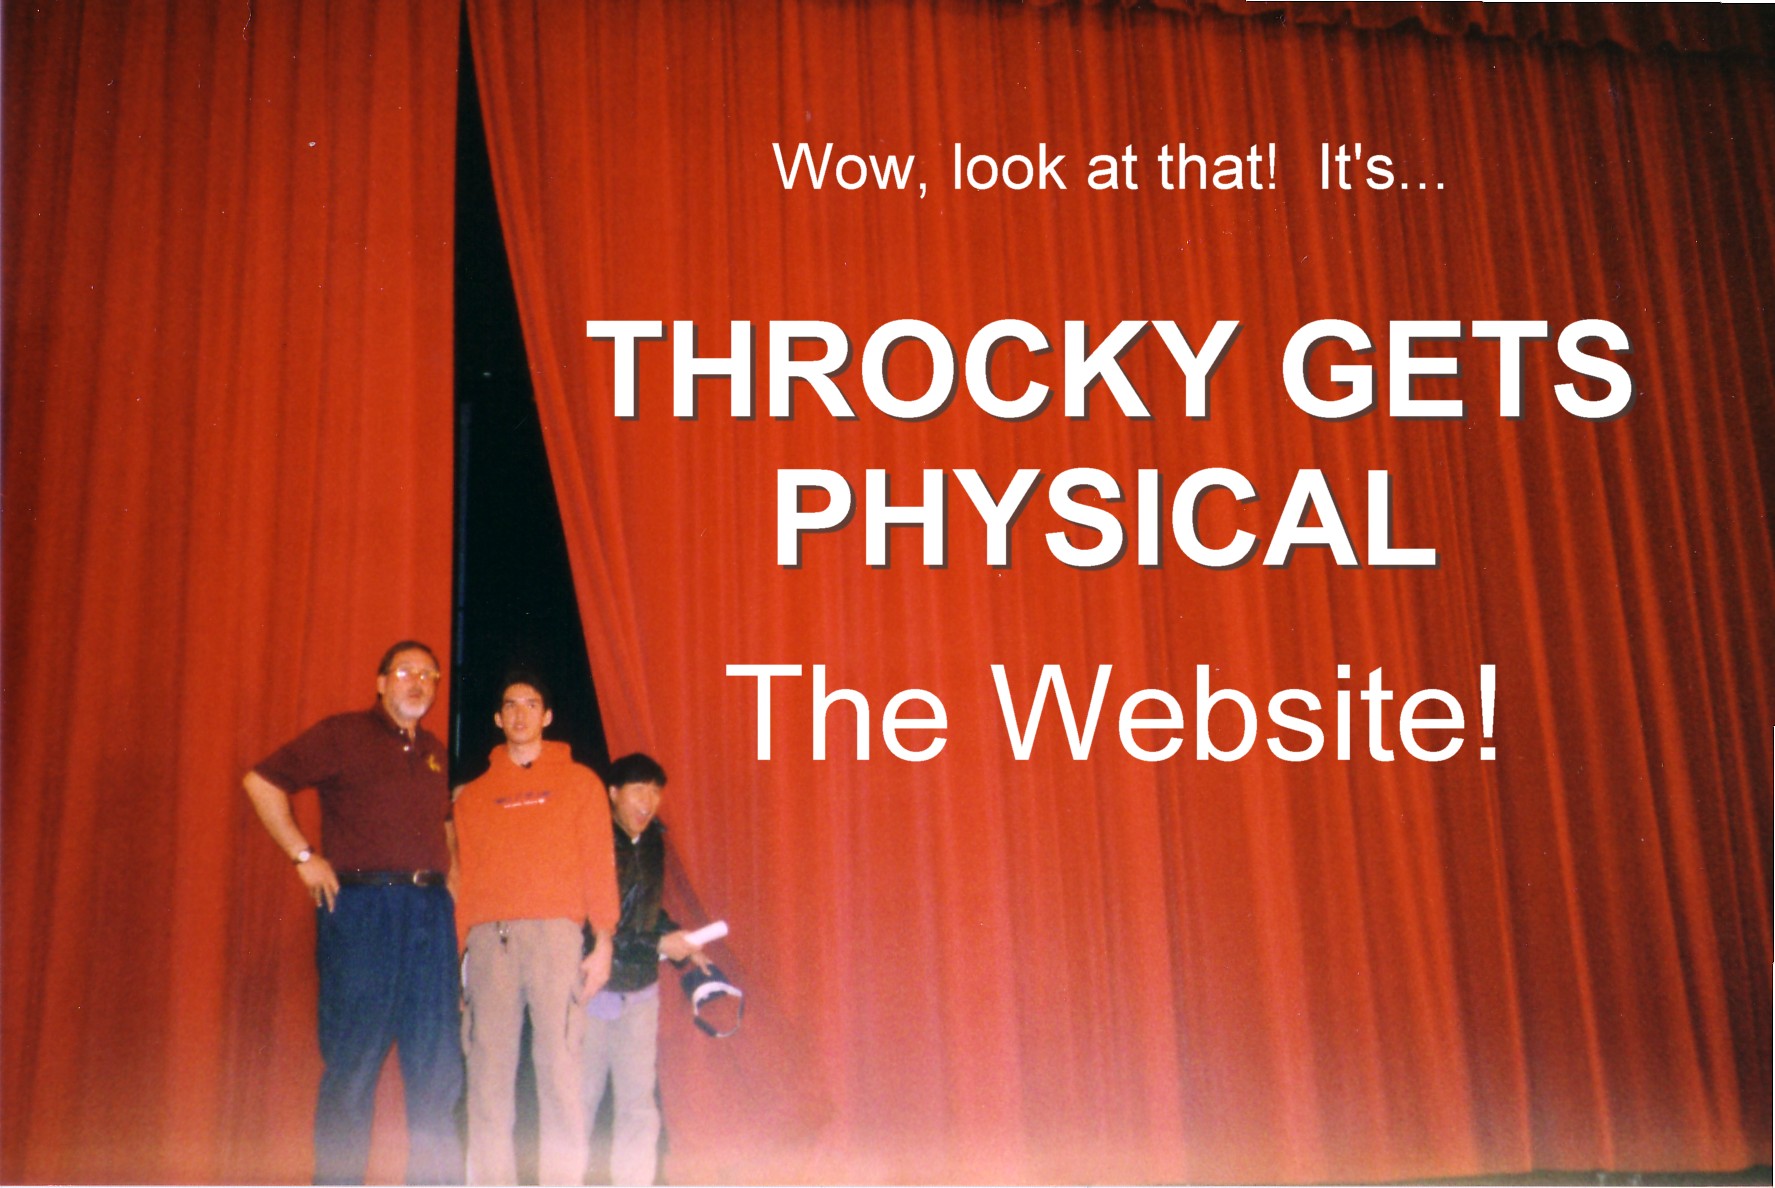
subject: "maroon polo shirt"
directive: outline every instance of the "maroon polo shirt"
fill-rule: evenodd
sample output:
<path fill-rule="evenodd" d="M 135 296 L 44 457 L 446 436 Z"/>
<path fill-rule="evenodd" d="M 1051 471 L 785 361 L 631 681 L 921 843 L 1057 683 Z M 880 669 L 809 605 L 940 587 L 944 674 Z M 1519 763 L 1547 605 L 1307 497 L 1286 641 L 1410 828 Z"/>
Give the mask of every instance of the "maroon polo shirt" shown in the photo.
<path fill-rule="evenodd" d="M 314 786 L 322 808 L 322 852 L 338 870 L 445 871 L 449 861 L 443 826 L 451 806 L 444 747 L 422 726 L 410 740 L 377 702 L 370 709 L 327 717 L 256 765 L 255 772 L 287 793 Z"/>

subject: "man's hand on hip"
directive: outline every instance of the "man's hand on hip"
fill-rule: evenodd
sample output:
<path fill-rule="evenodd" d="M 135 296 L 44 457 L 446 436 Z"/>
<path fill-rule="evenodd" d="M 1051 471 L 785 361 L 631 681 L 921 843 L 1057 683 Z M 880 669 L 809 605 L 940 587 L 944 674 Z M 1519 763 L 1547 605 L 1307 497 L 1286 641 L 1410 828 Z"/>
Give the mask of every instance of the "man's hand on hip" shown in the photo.
<path fill-rule="evenodd" d="M 295 868 L 309 895 L 317 907 L 324 905 L 329 912 L 334 910 L 340 885 L 336 872 L 328 860 L 319 854 L 314 854 L 304 862 L 297 864 Z"/>

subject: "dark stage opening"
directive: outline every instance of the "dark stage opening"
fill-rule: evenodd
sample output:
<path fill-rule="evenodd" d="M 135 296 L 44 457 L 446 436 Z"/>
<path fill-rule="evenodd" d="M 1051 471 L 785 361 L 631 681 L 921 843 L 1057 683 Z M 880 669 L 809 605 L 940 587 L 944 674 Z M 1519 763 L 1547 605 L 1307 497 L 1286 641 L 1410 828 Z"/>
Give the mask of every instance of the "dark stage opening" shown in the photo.
<path fill-rule="evenodd" d="M 500 224 L 466 21 L 460 37 L 455 230 L 455 522 L 450 752 L 453 787 L 482 773 L 501 735 L 492 721 L 504 676 L 513 666 L 533 671 L 552 687 L 555 715 L 547 737 L 570 743 L 576 759 L 601 772 L 608 758 L 563 531 L 531 384 L 512 279 Z"/>

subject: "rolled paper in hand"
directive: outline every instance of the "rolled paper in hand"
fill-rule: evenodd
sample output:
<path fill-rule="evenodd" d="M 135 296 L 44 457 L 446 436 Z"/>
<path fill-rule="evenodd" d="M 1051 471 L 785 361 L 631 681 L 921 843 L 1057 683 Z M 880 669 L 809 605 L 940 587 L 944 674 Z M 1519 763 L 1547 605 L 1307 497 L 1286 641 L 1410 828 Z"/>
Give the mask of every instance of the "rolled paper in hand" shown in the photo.
<path fill-rule="evenodd" d="M 716 940 L 724 938 L 728 933 L 728 926 L 724 920 L 718 920 L 692 932 L 687 933 L 685 938 L 691 945 L 700 947 Z"/>

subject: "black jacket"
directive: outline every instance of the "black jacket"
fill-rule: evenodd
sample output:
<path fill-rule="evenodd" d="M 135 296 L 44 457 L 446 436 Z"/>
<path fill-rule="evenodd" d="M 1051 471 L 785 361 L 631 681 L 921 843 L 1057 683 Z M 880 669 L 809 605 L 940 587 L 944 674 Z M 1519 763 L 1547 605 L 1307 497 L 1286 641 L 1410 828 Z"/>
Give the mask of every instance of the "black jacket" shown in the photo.
<path fill-rule="evenodd" d="M 665 861 L 664 826 L 656 819 L 650 822 L 638 839 L 632 840 L 620 826 L 612 823 L 621 915 L 614 937 L 614 956 L 608 990 L 627 993 L 643 989 L 659 979 L 659 938 L 680 928 L 661 907 Z"/>

